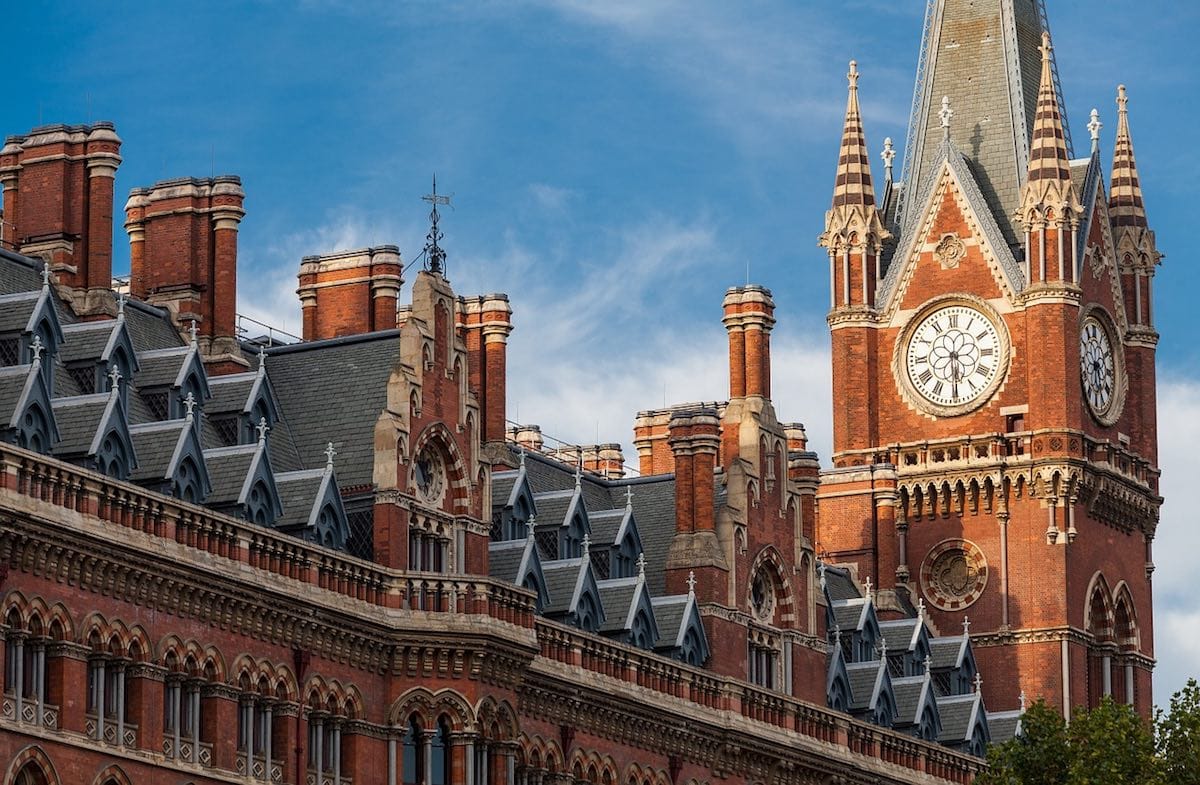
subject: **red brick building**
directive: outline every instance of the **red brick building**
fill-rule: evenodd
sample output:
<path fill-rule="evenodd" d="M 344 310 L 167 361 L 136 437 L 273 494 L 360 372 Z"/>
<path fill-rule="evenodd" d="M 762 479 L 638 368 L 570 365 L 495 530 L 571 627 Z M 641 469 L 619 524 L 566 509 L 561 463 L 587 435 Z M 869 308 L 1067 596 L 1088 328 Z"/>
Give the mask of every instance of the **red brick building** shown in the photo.
<path fill-rule="evenodd" d="M 43 127 L 7 140 L 0 154 L 4 199 L 0 269 L 0 784 L 212 783 L 413 784 L 969 782 L 986 744 L 1019 733 L 1021 692 L 1074 706 L 1108 692 L 1147 708 L 1151 659 L 1148 549 L 1156 515 L 1150 279 L 1158 259 L 1142 208 L 1122 94 L 1111 202 L 1105 196 L 1098 158 L 1069 159 L 1046 42 L 1028 86 L 1006 93 L 965 87 L 952 55 L 930 55 L 922 85 L 959 103 L 919 102 L 908 185 L 887 178 L 876 203 L 851 65 L 851 88 L 835 193 L 822 242 L 830 251 L 835 409 L 834 465 L 823 472 L 800 424 L 780 421 L 771 394 L 772 292 L 753 284 L 725 291 L 722 316 L 729 338 L 729 399 L 638 412 L 633 433 L 640 471 L 627 470 L 617 443 L 547 448 L 537 427 L 506 422 L 507 344 L 515 322 L 505 294 L 460 295 L 446 278 L 437 215 L 407 297 L 400 249 L 387 246 L 304 257 L 297 273 L 304 338 L 289 344 L 237 334 L 237 235 L 245 195 L 238 177 L 179 178 L 132 190 L 125 207 L 132 266 L 127 297 L 111 289 L 112 185 L 121 143 L 112 124 Z M 1032 3 L 978 4 L 938 2 L 928 31 L 989 53 L 992 25 L 1003 63 L 1027 67 L 1043 30 Z M 966 156 L 964 116 L 1009 110 L 1012 139 L 984 138 L 985 156 Z"/>

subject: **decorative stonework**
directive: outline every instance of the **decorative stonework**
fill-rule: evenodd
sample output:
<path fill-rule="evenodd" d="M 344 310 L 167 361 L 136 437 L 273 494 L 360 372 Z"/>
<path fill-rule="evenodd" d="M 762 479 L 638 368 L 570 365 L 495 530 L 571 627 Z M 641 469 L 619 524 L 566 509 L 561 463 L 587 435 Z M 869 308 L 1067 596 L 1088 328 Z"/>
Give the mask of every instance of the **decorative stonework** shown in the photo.
<path fill-rule="evenodd" d="M 955 538 L 942 541 L 933 547 L 926 556 L 920 568 L 920 585 L 923 594 L 932 605 L 944 611 L 958 611 L 970 606 L 981 596 L 987 584 L 988 572 L 987 562 L 981 549 L 970 541 Z"/>
<path fill-rule="evenodd" d="M 956 269 L 966 253 L 966 246 L 962 239 L 954 232 L 950 232 L 943 235 L 934 250 L 933 255 L 943 269 Z"/>

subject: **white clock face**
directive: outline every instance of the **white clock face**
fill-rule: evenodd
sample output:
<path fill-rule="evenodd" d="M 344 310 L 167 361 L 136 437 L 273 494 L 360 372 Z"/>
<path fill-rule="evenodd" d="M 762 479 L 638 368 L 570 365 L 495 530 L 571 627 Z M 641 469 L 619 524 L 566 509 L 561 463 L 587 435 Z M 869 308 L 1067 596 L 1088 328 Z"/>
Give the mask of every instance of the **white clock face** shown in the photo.
<path fill-rule="evenodd" d="M 992 388 L 1004 358 L 1002 341 L 995 325 L 983 313 L 969 306 L 957 304 L 938 309 L 924 318 L 914 329 L 908 341 L 905 362 L 909 380 L 916 391 L 931 403 L 944 407 L 960 407 L 978 400 Z"/>
<path fill-rule="evenodd" d="M 1083 388 L 1088 405 L 1096 415 L 1104 415 L 1112 408 L 1116 390 L 1116 364 L 1109 334 L 1102 324 L 1092 315 L 1084 320 L 1081 331 L 1081 371 Z"/>
<path fill-rule="evenodd" d="M 441 501 L 446 486 L 445 479 L 445 471 L 441 457 L 432 449 L 427 447 L 418 454 L 413 467 L 413 476 L 415 488 L 418 496 L 424 501 L 430 503 L 437 503 Z"/>

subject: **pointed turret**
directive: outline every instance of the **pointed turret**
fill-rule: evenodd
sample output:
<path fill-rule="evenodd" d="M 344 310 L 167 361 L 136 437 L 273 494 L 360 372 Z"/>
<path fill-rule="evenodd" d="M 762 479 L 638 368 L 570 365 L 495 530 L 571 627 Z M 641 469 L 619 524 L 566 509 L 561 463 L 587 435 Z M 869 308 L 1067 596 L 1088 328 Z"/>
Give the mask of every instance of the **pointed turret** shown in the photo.
<path fill-rule="evenodd" d="M 1125 86 L 1120 84 L 1117 97 L 1118 119 L 1110 186 L 1111 192 L 1109 204 L 1115 246 L 1125 295 L 1127 315 L 1135 325 L 1149 325 L 1150 280 L 1163 255 L 1156 248 L 1154 232 L 1149 230 L 1128 122 L 1128 98 Z"/>
<path fill-rule="evenodd" d="M 848 75 L 849 85 L 847 106 L 831 209 L 826 214 L 825 230 L 819 239 L 819 244 L 830 251 L 831 308 L 874 307 L 876 288 L 880 275 L 879 263 L 883 242 L 891 238 L 877 209 L 870 170 L 870 156 L 867 149 L 860 110 L 857 85 L 859 76 L 855 61 L 851 61 Z"/>
<path fill-rule="evenodd" d="M 1070 175 L 1070 158 L 1053 74 L 1050 35 L 1043 32 L 1041 76 L 1029 155 L 1029 165 L 1017 218 L 1025 230 L 1025 258 L 1029 284 L 1033 286 L 1056 282 L 1073 283 L 1076 235 L 1082 209 Z"/>

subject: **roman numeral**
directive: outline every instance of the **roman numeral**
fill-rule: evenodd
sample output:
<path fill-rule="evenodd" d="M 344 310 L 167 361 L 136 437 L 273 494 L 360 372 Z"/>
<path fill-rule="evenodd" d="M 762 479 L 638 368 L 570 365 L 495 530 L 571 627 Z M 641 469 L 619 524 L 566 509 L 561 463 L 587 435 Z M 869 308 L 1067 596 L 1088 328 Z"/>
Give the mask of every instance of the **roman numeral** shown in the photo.
<path fill-rule="evenodd" d="M 959 318 L 957 314 L 951 314 L 948 316 L 949 322 L 949 328 L 957 328 L 958 324 Z"/>
<path fill-rule="evenodd" d="M 981 348 L 980 352 L 981 356 L 991 356 L 993 353 L 993 348 L 989 347 Z"/>
<path fill-rule="evenodd" d="M 982 340 L 990 334 L 989 330 L 985 329 L 979 333 L 975 336 L 977 340 Z"/>
<path fill-rule="evenodd" d="M 944 381 L 938 381 L 935 385 L 932 391 L 934 395 L 938 396 L 942 395 L 944 387 Z"/>
<path fill-rule="evenodd" d="M 927 384 L 931 380 L 933 375 L 931 370 L 927 369 L 921 373 L 919 377 L 919 380 L 922 385 Z"/>

